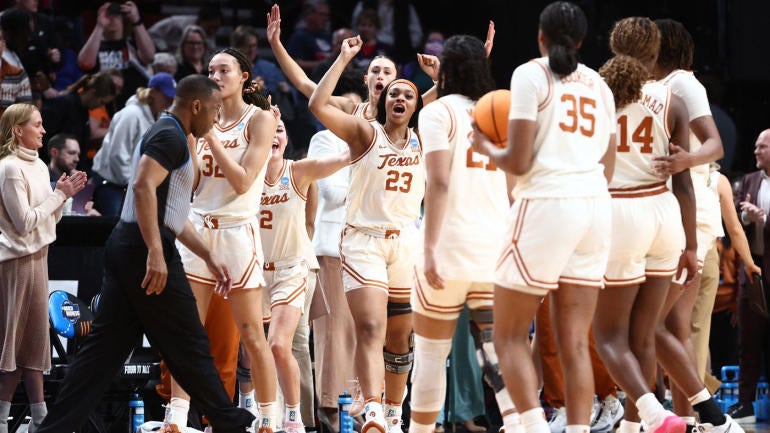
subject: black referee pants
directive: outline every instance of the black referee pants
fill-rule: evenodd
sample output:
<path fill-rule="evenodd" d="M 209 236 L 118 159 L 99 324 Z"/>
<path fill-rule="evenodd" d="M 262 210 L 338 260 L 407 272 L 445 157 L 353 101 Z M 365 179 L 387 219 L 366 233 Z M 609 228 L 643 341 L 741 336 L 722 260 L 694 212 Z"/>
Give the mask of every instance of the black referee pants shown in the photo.
<path fill-rule="evenodd" d="M 162 227 L 161 234 L 168 273 L 166 288 L 160 295 L 146 295 L 141 285 L 146 269 L 147 251 L 137 224 L 120 222 L 109 237 L 105 250 L 105 269 L 102 298 L 92 332 L 76 355 L 57 397 L 38 433 L 68 433 L 78 430 L 117 374 L 136 343 L 144 332 L 152 346 L 160 352 L 174 378 L 190 394 L 193 404 L 205 414 L 217 433 L 243 433 L 255 418 L 248 411 L 236 407 L 228 396 L 213 363 L 208 339 L 198 315 L 196 303 L 183 269 L 180 256 L 175 246 L 175 236 L 168 228 Z"/>

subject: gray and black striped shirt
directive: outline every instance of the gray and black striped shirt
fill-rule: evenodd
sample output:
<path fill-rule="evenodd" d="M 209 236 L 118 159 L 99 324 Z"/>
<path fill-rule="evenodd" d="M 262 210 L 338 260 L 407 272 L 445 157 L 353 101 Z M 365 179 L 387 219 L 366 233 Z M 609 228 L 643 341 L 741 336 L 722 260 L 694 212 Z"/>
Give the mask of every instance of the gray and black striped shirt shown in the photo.
<path fill-rule="evenodd" d="M 190 210 L 194 171 L 188 147 L 187 138 L 181 125 L 175 117 L 168 115 L 162 115 L 143 136 L 133 156 L 131 175 L 127 192 L 121 215 L 121 221 L 132 223 L 137 222 L 135 197 L 132 188 L 136 173 L 137 166 L 142 155 L 148 155 L 170 172 L 156 190 L 157 196 L 158 220 L 159 225 L 169 227 L 174 233 L 179 234 L 183 229 Z"/>

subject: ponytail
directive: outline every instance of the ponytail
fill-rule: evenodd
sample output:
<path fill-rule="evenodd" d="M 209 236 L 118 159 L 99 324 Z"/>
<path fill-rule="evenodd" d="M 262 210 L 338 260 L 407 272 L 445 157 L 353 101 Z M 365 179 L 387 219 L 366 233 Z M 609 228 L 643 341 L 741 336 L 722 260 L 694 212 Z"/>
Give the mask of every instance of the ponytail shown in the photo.
<path fill-rule="evenodd" d="M 549 66 L 555 73 L 561 76 L 569 75 L 577 69 L 578 61 L 578 46 L 584 38 L 587 30 L 587 21 L 584 13 L 577 5 L 564 1 L 559 1 L 550 4 L 540 13 L 539 27 L 546 39 L 546 44 L 548 48 Z"/>
<path fill-rule="evenodd" d="M 637 59 L 633 57 L 625 55 L 617 55 L 606 62 L 598 71 L 612 92 L 615 101 L 616 109 L 620 109 L 629 104 L 639 100 L 641 96 L 642 87 L 649 77 L 649 72 L 645 66 Z"/>

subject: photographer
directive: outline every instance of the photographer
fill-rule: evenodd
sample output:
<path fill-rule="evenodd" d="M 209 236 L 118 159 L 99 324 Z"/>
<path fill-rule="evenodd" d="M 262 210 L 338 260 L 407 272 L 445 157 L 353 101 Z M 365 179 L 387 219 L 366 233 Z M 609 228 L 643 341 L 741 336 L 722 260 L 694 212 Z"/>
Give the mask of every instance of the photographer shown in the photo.
<path fill-rule="evenodd" d="M 114 2 L 107 2 L 98 9 L 96 25 L 85 44 L 78 54 L 78 65 L 85 72 L 91 73 L 114 68 L 122 71 L 125 82 L 122 92 L 116 99 L 117 109 L 122 108 L 126 100 L 133 94 L 139 86 L 145 86 L 147 82 L 147 67 L 154 60 L 155 48 L 135 3 L 130 0 L 122 3 Z"/>

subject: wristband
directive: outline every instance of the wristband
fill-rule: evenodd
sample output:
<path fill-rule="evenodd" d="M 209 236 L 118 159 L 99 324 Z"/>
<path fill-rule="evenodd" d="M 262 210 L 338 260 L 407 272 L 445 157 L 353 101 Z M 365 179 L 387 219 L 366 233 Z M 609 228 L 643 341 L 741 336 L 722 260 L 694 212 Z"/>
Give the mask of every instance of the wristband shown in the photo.
<path fill-rule="evenodd" d="M 143 25 L 144 22 L 142 17 L 140 17 L 136 22 L 132 23 L 132 26 L 136 27 L 142 25 Z"/>

